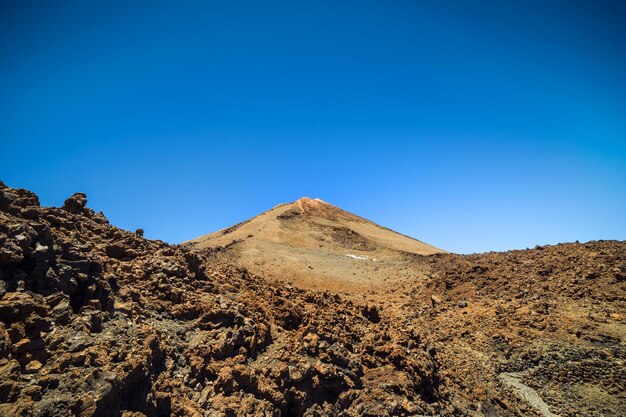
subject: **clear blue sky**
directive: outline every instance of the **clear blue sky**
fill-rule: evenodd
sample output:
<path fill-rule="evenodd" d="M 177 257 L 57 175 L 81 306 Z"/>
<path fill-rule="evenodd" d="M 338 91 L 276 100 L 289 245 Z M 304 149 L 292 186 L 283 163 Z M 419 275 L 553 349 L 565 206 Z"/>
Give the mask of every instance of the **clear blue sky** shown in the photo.
<path fill-rule="evenodd" d="M 626 238 L 626 1 L 469 1 L 447 2 L 384 1 L 310 1 L 43 2 L 9 0 L 0 3 L 0 178 L 11 186 L 35 190 L 45 205 L 60 205 L 72 192 L 86 191 L 91 208 L 104 212 L 113 224 L 127 229 L 144 228 L 148 237 L 176 243 L 237 223 L 275 205 L 305 196 L 317 197 L 396 230 L 451 251 L 464 253 L 519 248 L 564 241 Z"/>

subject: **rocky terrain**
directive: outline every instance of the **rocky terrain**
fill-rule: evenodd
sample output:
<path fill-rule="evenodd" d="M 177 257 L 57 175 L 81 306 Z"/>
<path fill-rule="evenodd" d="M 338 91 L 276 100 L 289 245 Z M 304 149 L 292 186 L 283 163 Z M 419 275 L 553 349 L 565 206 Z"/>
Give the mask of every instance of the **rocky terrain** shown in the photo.
<path fill-rule="evenodd" d="M 527 250 L 464 256 L 444 253 L 421 254 L 406 247 L 381 247 L 380 236 L 331 228 L 325 231 L 336 238 L 332 251 L 317 241 L 320 252 L 338 251 L 341 244 L 351 246 L 348 259 L 355 266 L 348 276 L 335 275 L 344 270 L 333 264 L 321 286 L 306 283 L 317 278 L 303 265 L 301 273 L 282 278 L 269 259 L 263 266 L 271 276 L 268 280 L 241 267 L 241 250 L 232 241 L 210 247 L 175 245 L 143 238 L 143 231 L 128 232 L 110 225 L 105 216 L 86 207 L 87 197 L 79 192 L 68 198 L 62 208 L 41 207 L 35 193 L 0 185 L 0 416 L 553 416 L 618 416 L 626 414 L 626 346 L 626 242 L 612 241 L 564 244 Z M 359 273 L 369 280 L 358 286 Z M 372 251 L 388 256 L 373 257 Z"/>

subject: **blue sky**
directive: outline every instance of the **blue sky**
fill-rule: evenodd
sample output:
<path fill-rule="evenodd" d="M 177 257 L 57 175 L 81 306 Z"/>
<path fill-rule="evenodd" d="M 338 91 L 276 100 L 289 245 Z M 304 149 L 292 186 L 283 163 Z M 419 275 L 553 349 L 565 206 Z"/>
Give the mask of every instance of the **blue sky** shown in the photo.
<path fill-rule="evenodd" d="M 40 2 L 5 1 L 0 4 L 0 178 L 11 186 L 35 190 L 45 205 L 60 205 L 72 192 L 86 191 L 91 208 L 104 212 L 113 224 L 128 229 L 145 228 L 146 236 L 176 243 L 237 223 L 275 205 L 305 196 L 317 197 L 386 226 L 448 250 L 463 253 L 513 249 L 573 240 L 626 239 L 626 14 L 626 3 L 618 1 L 430 2 L 399 1 L 265 2 Z"/>

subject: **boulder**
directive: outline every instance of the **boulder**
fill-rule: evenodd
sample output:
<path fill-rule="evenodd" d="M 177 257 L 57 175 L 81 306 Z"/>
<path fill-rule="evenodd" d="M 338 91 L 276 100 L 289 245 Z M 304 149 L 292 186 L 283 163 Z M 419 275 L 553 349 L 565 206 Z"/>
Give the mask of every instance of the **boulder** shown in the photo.
<path fill-rule="evenodd" d="M 74 194 L 67 199 L 65 201 L 62 209 L 71 213 L 79 214 L 83 212 L 86 206 L 87 202 L 87 197 L 85 193 L 79 192 Z"/>

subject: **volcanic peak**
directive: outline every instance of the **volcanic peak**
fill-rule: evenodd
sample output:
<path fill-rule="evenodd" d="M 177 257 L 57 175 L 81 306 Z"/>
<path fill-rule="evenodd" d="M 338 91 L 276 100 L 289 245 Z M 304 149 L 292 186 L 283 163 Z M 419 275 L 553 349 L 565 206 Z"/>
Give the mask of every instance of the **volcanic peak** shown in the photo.
<path fill-rule="evenodd" d="M 368 220 L 318 198 L 303 197 L 295 201 L 276 206 L 272 212 L 276 209 L 277 218 L 282 220 L 286 219 L 290 219 L 296 216 L 302 215 L 302 218 L 309 218 L 313 217 L 334 222 L 340 221 L 349 222 L 359 222 L 357 223 L 369 222 Z"/>

